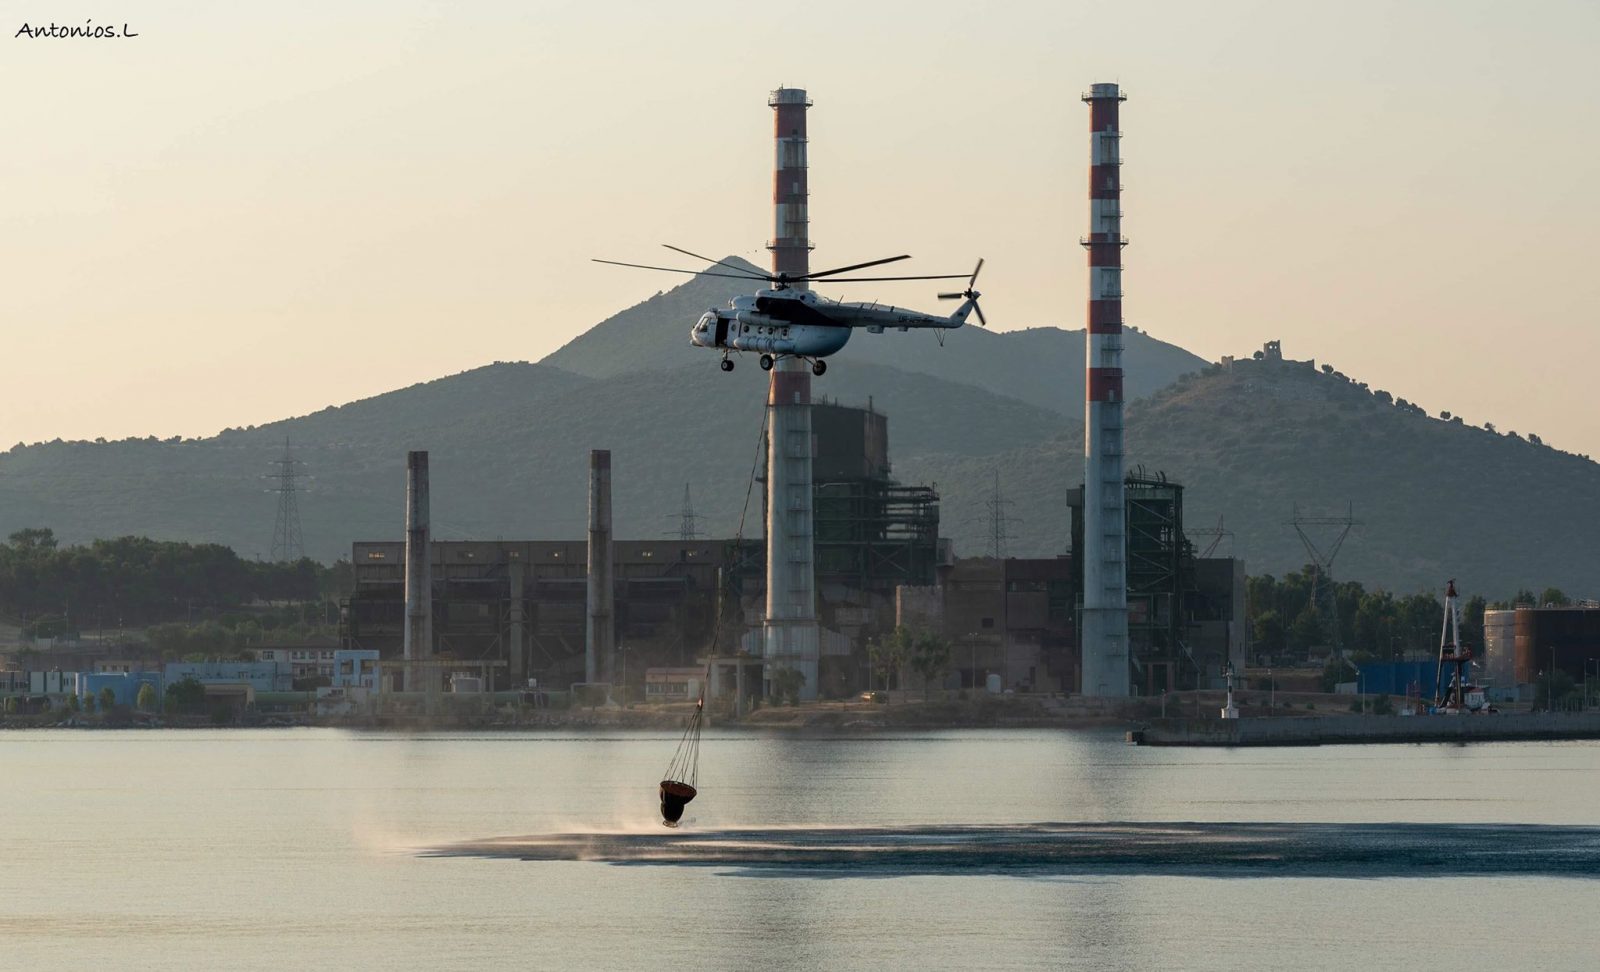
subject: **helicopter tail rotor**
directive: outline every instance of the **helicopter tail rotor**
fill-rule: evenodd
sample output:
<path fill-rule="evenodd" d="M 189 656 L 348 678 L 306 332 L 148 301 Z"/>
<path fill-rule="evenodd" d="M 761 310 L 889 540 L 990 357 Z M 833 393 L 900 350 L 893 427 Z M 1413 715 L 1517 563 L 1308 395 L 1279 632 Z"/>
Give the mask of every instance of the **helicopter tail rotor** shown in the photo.
<path fill-rule="evenodd" d="M 972 311 L 976 313 L 980 324 L 987 327 L 987 321 L 977 301 L 981 294 L 974 289 L 975 282 L 985 261 L 980 257 L 966 287 L 962 292 L 955 292 L 939 293 L 937 298 L 942 300 L 963 299 L 970 302 Z"/>

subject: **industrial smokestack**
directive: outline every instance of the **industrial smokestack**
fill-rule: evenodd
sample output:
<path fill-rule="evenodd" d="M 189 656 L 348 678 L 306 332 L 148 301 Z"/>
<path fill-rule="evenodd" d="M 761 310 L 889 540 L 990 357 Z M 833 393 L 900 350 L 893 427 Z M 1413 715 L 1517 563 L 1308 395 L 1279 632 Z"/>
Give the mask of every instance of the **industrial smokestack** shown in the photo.
<path fill-rule="evenodd" d="M 406 605 L 403 632 L 403 657 L 405 664 L 402 689 L 409 692 L 431 684 L 428 680 L 437 675 L 421 668 L 419 663 L 433 656 L 429 477 L 429 454 L 425 451 L 409 451 L 407 463 L 407 489 L 404 586 Z"/>
<path fill-rule="evenodd" d="M 1089 104 L 1091 125 L 1090 232 L 1082 241 L 1088 252 L 1089 286 L 1086 367 L 1084 549 L 1075 553 L 1083 562 L 1082 671 L 1081 693 L 1088 696 L 1126 697 L 1130 690 L 1126 581 L 1123 414 L 1121 249 L 1127 242 L 1121 234 L 1119 106 L 1126 99 L 1116 84 L 1096 84 L 1081 99 Z"/>
<path fill-rule="evenodd" d="M 611 681 L 614 647 L 612 517 L 611 492 L 611 455 L 609 450 L 592 450 L 590 454 L 589 484 L 587 569 L 586 682 Z"/>
<path fill-rule="evenodd" d="M 802 675 L 801 699 L 816 699 L 819 638 L 815 609 L 812 516 L 812 455 L 810 403 L 811 373 L 806 361 L 786 356 L 770 371 L 767 437 L 767 552 L 766 607 L 763 629 L 766 694 L 771 696 L 774 674 L 785 667 Z M 811 104 L 804 90 L 782 88 L 772 91 L 768 103 L 775 117 L 774 238 L 768 243 L 774 272 L 800 276 L 809 272 L 809 234 L 807 164 L 807 110 Z M 809 289 L 804 281 L 790 285 L 796 289 Z"/>

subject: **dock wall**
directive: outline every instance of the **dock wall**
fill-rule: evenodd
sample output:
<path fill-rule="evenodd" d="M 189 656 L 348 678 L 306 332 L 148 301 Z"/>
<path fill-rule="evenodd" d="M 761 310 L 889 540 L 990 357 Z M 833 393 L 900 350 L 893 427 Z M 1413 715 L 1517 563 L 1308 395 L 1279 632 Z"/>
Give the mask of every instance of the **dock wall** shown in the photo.
<path fill-rule="evenodd" d="M 1336 716 L 1295 718 L 1193 719 L 1154 720 L 1142 728 L 1128 731 L 1129 743 L 1150 746 L 1277 746 L 1575 739 L 1600 738 L 1600 712 L 1568 713 L 1501 714 L 1485 716 Z"/>

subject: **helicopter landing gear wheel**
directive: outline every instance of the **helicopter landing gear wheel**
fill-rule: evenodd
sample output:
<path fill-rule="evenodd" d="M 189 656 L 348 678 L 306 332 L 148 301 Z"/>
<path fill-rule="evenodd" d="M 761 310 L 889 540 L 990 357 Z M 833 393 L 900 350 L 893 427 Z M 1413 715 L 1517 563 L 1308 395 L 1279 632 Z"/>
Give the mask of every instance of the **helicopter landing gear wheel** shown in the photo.
<path fill-rule="evenodd" d="M 734 362 L 728 358 L 723 358 L 720 363 L 721 370 L 725 372 L 731 372 L 734 368 Z"/>
<path fill-rule="evenodd" d="M 773 367 L 775 362 L 773 356 L 769 354 L 762 354 L 759 360 L 761 369 L 769 372 Z"/>
<path fill-rule="evenodd" d="M 826 372 L 827 368 L 826 362 L 820 359 L 813 362 L 812 371 L 814 375 L 820 377 Z"/>

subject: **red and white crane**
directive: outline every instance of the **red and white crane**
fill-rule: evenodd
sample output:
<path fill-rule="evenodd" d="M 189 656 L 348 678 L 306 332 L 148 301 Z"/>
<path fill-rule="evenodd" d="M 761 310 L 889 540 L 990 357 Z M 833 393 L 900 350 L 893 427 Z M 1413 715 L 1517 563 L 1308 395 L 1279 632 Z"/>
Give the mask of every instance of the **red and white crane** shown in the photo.
<path fill-rule="evenodd" d="M 1474 657 L 1471 648 L 1461 642 L 1460 615 L 1457 591 L 1452 578 L 1447 584 L 1438 661 L 1436 672 L 1435 711 L 1441 714 L 1475 714 L 1495 711 L 1487 704 L 1484 688 L 1469 681 L 1471 663 Z M 1446 665 L 1452 668 L 1446 682 Z"/>

